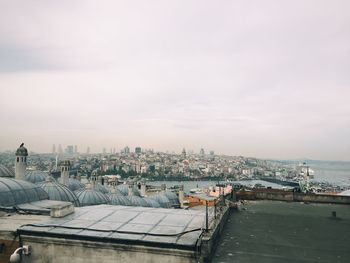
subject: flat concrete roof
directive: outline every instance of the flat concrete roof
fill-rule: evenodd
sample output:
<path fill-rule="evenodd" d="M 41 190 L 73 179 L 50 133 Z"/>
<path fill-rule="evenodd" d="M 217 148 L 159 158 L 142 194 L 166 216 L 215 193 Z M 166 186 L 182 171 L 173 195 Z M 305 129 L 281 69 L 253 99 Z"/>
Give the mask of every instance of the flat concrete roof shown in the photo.
<path fill-rule="evenodd" d="M 305 204 L 297 202 L 262 201 L 249 201 L 243 206 L 244 210 L 234 211 L 231 213 L 219 242 L 220 243 L 213 258 L 213 263 L 230 262 L 250 263 L 251 262 L 267 263 L 294 262 L 349 262 L 350 256 L 350 205 L 322 204 Z M 331 216 L 334 210 L 336 213 L 336 217 Z"/>
<path fill-rule="evenodd" d="M 18 214 L 12 213 L 0 212 L 0 235 L 5 232 L 16 232 L 19 227 L 25 224 L 30 224 L 37 223 L 43 221 L 49 217 L 42 215 L 28 215 Z"/>
<path fill-rule="evenodd" d="M 101 205 L 96 206 L 92 206 L 76 208 L 74 213 L 63 218 L 50 218 L 43 222 L 25 225 L 19 228 L 21 234 L 33 236 L 56 237 L 61 237 L 66 239 L 89 240 L 104 242 L 109 242 L 150 245 L 157 243 L 157 246 L 186 247 L 193 248 L 199 239 L 205 224 L 205 213 L 201 211 L 140 207 Z"/>
<path fill-rule="evenodd" d="M 12 213 L 21 212 L 22 214 L 29 213 L 45 215 L 49 215 L 51 210 L 51 208 L 55 207 L 59 205 L 66 205 L 71 203 L 69 202 L 60 201 L 54 200 L 39 200 L 41 201 L 37 201 L 25 203 L 10 207 L 0 207 L 0 211 L 3 211 Z"/>

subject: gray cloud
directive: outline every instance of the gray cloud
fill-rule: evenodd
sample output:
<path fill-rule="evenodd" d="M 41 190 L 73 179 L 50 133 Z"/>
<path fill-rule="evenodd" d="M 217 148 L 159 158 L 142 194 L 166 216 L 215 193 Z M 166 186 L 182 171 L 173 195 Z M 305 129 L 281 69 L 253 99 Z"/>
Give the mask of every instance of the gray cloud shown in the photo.
<path fill-rule="evenodd" d="M 350 107 L 348 101 L 350 94 L 350 19 L 348 12 L 350 5 L 348 1 L 272 1 L 176 1 L 139 1 L 135 2 L 96 1 L 14 1 L 0 3 L 0 94 L 3 99 L 0 105 L 0 119 L 2 126 L 0 138 L 0 149 L 15 148 L 19 141 L 27 141 L 33 150 L 49 151 L 52 143 L 77 144 L 83 148 L 89 145 L 96 151 L 109 146 L 139 145 L 164 150 L 180 150 L 185 147 L 197 150 L 203 146 L 223 153 L 267 157 L 291 158 L 305 156 L 312 158 L 350 160 L 350 143 L 347 139 L 350 129 Z"/>

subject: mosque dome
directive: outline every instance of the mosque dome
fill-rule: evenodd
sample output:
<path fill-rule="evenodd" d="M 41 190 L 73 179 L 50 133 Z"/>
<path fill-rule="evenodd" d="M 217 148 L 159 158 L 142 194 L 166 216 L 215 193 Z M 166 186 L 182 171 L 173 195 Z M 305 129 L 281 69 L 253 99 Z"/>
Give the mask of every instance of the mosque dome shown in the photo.
<path fill-rule="evenodd" d="M 73 178 L 69 178 L 67 187 L 72 191 L 74 192 L 80 189 L 84 189 L 85 188 L 85 184 L 82 183 L 78 180 Z"/>
<path fill-rule="evenodd" d="M 131 206 L 132 205 L 131 201 L 125 196 L 117 193 L 113 193 L 109 195 L 110 203 L 112 205 Z"/>
<path fill-rule="evenodd" d="M 126 184 L 121 184 L 117 186 L 117 188 L 124 196 L 128 196 L 128 185 Z M 133 195 L 136 196 L 140 197 L 141 196 L 139 190 L 138 191 L 137 187 L 134 186 L 133 189 Z"/>
<path fill-rule="evenodd" d="M 46 172 L 40 171 L 27 171 L 25 175 L 25 180 L 32 183 L 37 183 L 45 181 L 48 174 Z"/>
<path fill-rule="evenodd" d="M 20 147 L 16 150 L 16 156 L 28 156 L 28 150 L 23 146 L 24 144 L 22 143 Z"/>
<path fill-rule="evenodd" d="M 25 203 L 37 201 L 44 200 L 49 198 L 46 192 L 41 188 L 37 185 L 22 180 L 18 180 L 10 178 L 0 178 L 0 206 L 5 207 L 10 207 Z"/>
<path fill-rule="evenodd" d="M 138 196 L 132 195 L 127 197 L 130 201 L 132 206 L 133 206 L 150 207 L 150 205 L 142 198 Z"/>
<path fill-rule="evenodd" d="M 7 168 L 6 166 L 2 165 L 0 165 L 0 177 L 15 177 L 15 173 L 14 172 L 11 168 Z"/>
<path fill-rule="evenodd" d="M 164 194 L 166 193 L 160 193 L 150 197 L 151 198 L 155 200 L 159 203 L 162 208 L 171 208 L 172 206 L 170 201 L 166 195 Z"/>
<path fill-rule="evenodd" d="M 100 192 L 104 194 L 108 194 L 109 192 L 109 190 L 103 185 L 99 183 L 96 183 L 95 188 L 95 190 Z"/>
<path fill-rule="evenodd" d="M 77 196 L 81 206 L 87 206 L 104 204 L 108 204 L 110 202 L 109 201 L 108 197 L 104 194 L 94 189 L 92 189 L 88 188 L 77 192 Z"/>
<path fill-rule="evenodd" d="M 77 197 L 67 186 L 60 184 L 52 179 L 50 176 L 45 179 L 47 180 L 38 184 L 41 188 L 45 190 L 45 191 L 48 195 L 50 200 L 64 201 L 73 203 L 75 207 L 76 206 L 81 206 Z"/>
<path fill-rule="evenodd" d="M 147 197 L 146 198 L 142 198 L 148 203 L 149 206 L 155 208 L 159 208 L 161 207 L 159 203 L 154 199 Z"/>
<path fill-rule="evenodd" d="M 73 191 L 77 197 L 78 195 L 78 194 L 86 189 L 87 188 L 80 188 L 74 191 Z"/>
<path fill-rule="evenodd" d="M 170 191 L 166 191 L 165 193 L 164 191 L 164 194 L 169 200 L 172 206 L 173 205 L 180 205 L 178 197 L 176 194 L 176 193 Z"/>

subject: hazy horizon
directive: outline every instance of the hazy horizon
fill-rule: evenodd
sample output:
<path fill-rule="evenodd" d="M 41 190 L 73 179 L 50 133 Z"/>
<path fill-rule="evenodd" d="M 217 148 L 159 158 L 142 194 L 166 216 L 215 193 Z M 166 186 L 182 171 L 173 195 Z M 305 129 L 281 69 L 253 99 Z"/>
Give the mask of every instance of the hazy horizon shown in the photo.
<path fill-rule="evenodd" d="M 77 145 L 80 152 L 85 152 L 88 145 L 93 153 L 114 147 L 118 150 L 127 145 L 131 148 L 138 146 L 163 151 L 179 152 L 184 148 L 199 152 L 200 148 L 220 154 L 249 156 L 266 159 L 298 159 L 304 157 L 317 160 L 335 160 L 350 161 L 350 28 L 350 1 L 270 1 L 146 1 L 29 1 L 0 1 L 0 95 L 2 99 L 0 106 L 0 151 L 16 149 L 22 141 L 31 150 L 37 152 L 51 152 L 52 144 Z"/>

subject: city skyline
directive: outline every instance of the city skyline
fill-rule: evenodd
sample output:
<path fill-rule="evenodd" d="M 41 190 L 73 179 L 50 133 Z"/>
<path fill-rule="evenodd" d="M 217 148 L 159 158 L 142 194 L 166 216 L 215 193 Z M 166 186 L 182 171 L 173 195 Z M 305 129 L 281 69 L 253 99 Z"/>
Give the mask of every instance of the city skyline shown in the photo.
<path fill-rule="evenodd" d="M 350 161 L 350 142 L 347 137 L 350 132 L 350 19 L 348 12 L 350 5 L 349 1 L 294 1 L 290 2 L 270 1 L 235 2 L 183 1 L 170 2 L 150 1 L 137 3 L 106 1 L 97 4 L 91 1 L 31 2 L 13 1 L 0 3 L 0 112 L 1 131 L 0 136 L 0 151 L 16 149 L 22 141 L 34 152 L 51 152 L 52 144 L 77 145 L 82 153 L 90 146 L 91 152 L 102 151 L 102 147 L 120 149 L 127 145 L 181 153 L 183 147 L 199 152 L 200 148 L 220 154 L 250 156 L 260 158 L 289 159 L 303 158 Z"/>

